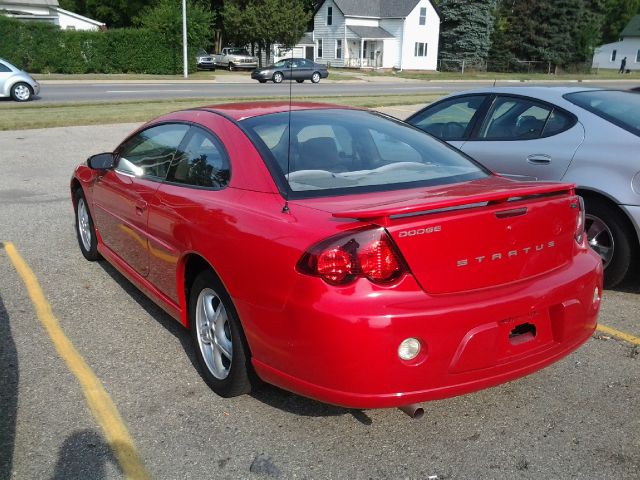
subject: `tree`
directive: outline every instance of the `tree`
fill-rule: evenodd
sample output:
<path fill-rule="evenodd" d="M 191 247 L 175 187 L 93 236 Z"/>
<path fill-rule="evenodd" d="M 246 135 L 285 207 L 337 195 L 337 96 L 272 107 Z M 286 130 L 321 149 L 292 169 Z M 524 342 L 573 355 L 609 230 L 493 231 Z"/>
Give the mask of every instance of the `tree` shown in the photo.
<path fill-rule="evenodd" d="M 97 20 L 106 23 L 109 28 L 129 27 L 133 25 L 135 16 L 144 8 L 155 3 L 155 0 L 135 0 L 131 1 L 123 0 L 60 0 L 60 6 L 65 9 Z"/>
<path fill-rule="evenodd" d="M 222 13 L 224 34 L 229 41 L 237 45 L 258 45 L 259 52 L 266 51 L 268 60 L 272 45 L 280 44 L 286 47 L 290 47 L 296 44 L 305 32 L 311 13 L 305 10 L 304 3 L 300 0 L 251 0 L 244 6 L 240 3 L 230 1 L 226 2 Z"/>
<path fill-rule="evenodd" d="M 605 5 L 605 12 L 602 30 L 602 43 L 608 43 L 615 42 L 620 38 L 620 34 L 634 15 L 640 14 L 640 0 L 606 0 Z"/>
<path fill-rule="evenodd" d="M 470 66 L 479 66 L 484 64 L 487 58 L 490 46 L 490 38 L 494 24 L 495 0 L 483 0 L 471 2 L 464 0 L 442 0 L 438 3 L 441 14 L 440 61 L 442 69 L 459 69 L 463 60 Z"/>

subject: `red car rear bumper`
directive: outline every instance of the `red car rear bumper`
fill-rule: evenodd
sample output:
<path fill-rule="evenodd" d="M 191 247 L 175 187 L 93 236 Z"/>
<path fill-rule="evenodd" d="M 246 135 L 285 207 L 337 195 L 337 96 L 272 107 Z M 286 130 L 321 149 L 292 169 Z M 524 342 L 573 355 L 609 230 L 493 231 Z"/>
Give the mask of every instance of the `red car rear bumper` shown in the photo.
<path fill-rule="evenodd" d="M 379 288 L 364 280 L 344 289 L 328 288 L 317 278 L 301 276 L 299 288 L 292 292 L 284 313 L 288 340 L 265 357 L 254 354 L 253 363 L 257 373 L 263 380 L 299 394 L 329 403 L 354 408 L 384 408 L 455 396 L 503 383 L 526 375 L 542 368 L 569 354 L 588 339 L 596 327 L 600 300 L 594 302 L 594 291 L 602 292 L 602 270 L 600 257 L 590 250 L 583 250 L 575 256 L 570 264 L 537 278 L 495 288 L 457 294 L 430 296 L 421 291 L 411 276 L 392 288 Z M 419 338 L 424 348 L 415 360 L 406 363 L 398 357 L 398 345 L 408 337 Z"/>

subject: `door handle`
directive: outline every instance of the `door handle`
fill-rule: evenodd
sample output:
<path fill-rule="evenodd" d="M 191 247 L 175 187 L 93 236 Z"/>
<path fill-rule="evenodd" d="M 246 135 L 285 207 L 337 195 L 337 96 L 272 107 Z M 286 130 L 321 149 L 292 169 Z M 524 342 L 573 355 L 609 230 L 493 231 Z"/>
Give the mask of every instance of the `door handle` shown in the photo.
<path fill-rule="evenodd" d="M 534 155 L 529 155 L 527 158 L 527 162 L 534 165 L 543 165 L 550 164 L 551 162 L 551 156 L 544 154 L 532 154 Z"/>
<path fill-rule="evenodd" d="M 136 202 L 135 208 L 136 212 L 138 215 L 142 215 L 146 209 L 148 204 L 144 201 L 138 201 L 140 202 Z"/>

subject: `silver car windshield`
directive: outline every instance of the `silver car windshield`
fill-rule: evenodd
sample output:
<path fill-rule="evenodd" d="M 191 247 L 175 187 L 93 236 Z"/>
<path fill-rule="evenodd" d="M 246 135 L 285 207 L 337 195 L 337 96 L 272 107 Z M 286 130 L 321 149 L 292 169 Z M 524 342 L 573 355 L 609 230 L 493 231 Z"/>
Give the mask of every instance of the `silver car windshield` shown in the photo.
<path fill-rule="evenodd" d="M 333 109 L 293 111 L 289 122 L 289 114 L 285 112 L 251 118 L 241 122 L 255 142 L 260 147 L 266 160 L 272 163 L 271 171 L 277 183 L 286 185 L 290 192 L 298 192 L 305 196 L 327 195 L 376 190 L 390 190 L 428 185 L 438 185 L 481 178 L 490 175 L 487 171 L 457 150 L 410 126 L 367 111 Z"/>
<path fill-rule="evenodd" d="M 565 99 L 585 109 L 640 137 L 640 94 L 625 91 L 603 90 L 594 90 L 574 93 L 564 95 Z"/>

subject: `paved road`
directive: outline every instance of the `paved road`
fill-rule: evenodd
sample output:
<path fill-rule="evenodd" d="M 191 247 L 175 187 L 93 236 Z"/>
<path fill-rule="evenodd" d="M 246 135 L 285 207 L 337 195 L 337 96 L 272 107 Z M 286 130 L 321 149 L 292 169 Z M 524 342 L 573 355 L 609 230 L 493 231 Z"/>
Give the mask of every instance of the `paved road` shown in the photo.
<path fill-rule="evenodd" d="M 0 242 L 12 242 L 34 272 L 63 331 L 100 380 L 116 406 L 152 479 L 254 479 L 267 478 L 295 479 L 446 479 L 637 479 L 640 466 L 640 357 L 632 344 L 598 334 L 577 352 L 541 372 L 505 385 L 466 396 L 426 404 L 426 418 L 414 422 L 397 410 L 351 410 L 324 405 L 268 386 L 250 396 L 223 400 L 210 391 L 196 372 L 188 334 L 105 263 L 86 263 L 77 247 L 67 185 L 74 165 L 92 153 L 112 149 L 135 125 L 117 125 L 0 132 L 3 173 L 0 177 Z M 120 466 L 86 403 L 82 391 L 41 326 L 30 298 L 4 250 L 0 247 L 0 479 L 123 479 Z M 639 336 L 638 285 L 631 285 L 632 292 L 606 291 L 600 322 Z"/>
<path fill-rule="evenodd" d="M 44 82 L 38 103 L 78 101 L 89 102 L 98 101 L 169 99 L 180 98 L 222 98 L 284 96 L 289 95 L 289 83 L 283 83 L 278 85 L 271 83 L 261 84 L 241 76 L 234 76 L 232 83 L 229 79 L 213 82 L 190 82 L 186 81 L 162 82 Z M 491 85 L 491 81 L 455 82 L 434 82 L 398 80 L 391 81 L 378 79 L 369 82 L 359 81 L 323 81 L 319 84 L 315 85 L 308 82 L 292 85 L 292 95 L 299 96 L 379 95 L 384 94 L 415 94 L 451 92 Z M 633 82 L 595 82 L 583 83 L 569 82 L 565 85 L 603 86 L 609 88 L 629 88 L 637 84 Z M 548 85 L 551 83 L 497 82 L 497 85 Z"/>

